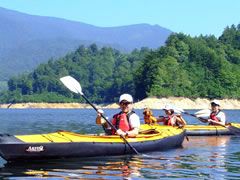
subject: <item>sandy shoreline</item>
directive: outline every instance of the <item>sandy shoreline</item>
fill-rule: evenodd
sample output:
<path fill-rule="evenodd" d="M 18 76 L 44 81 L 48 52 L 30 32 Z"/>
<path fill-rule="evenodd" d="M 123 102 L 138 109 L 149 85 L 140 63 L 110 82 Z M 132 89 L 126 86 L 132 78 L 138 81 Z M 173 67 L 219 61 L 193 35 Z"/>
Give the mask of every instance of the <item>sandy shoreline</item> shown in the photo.
<path fill-rule="evenodd" d="M 142 109 L 146 107 L 148 107 L 152 109 L 161 109 L 167 104 L 172 104 L 176 106 L 177 107 L 184 109 L 205 109 L 210 107 L 210 102 L 212 102 L 208 99 L 204 99 L 198 98 L 193 100 L 188 98 L 178 97 L 160 98 L 150 97 L 138 102 L 134 103 L 134 108 L 137 109 Z M 88 104 L 70 103 L 18 103 L 14 104 L 0 104 L 0 108 L 13 108 L 18 109 L 37 108 L 44 108 L 63 109 L 86 108 L 90 108 L 92 107 Z M 218 101 L 220 101 L 222 109 L 240 109 L 240 100 L 232 99 L 222 99 Z M 99 108 L 111 108 L 113 109 L 118 108 L 118 104 L 114 103 L 115 104 L 103 105 L 95 105 Z"/>

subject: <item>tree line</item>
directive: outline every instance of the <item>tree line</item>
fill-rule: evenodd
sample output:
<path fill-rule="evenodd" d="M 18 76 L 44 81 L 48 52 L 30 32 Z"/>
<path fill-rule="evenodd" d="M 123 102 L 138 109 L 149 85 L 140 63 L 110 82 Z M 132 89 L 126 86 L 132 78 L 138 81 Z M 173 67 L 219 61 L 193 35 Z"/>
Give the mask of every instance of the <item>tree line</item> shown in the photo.
<path fill-rule="evenodd" d="M 240 98 L 240 24 L 236 26 L 226 27 L 220 37 L 211 36 L 205 36 L 191 37 L 182 33 L 175 33 L 169 36 L 165 45 L 155 50 L 150 49 L 146 47 L 139 50 L 135 50 L 130 53 L 126 54 L 109 47 L 100 48 L 93 44 L 87 47 L 81 46 L 74 52 L 70 53 L 63 57 L 56 60 L 50 59 L 48 63 L 39 65 L 33 72 L 13 77 L 8 80 L 8 91 L 2 92 L 0 98 L 1 103 L 16 102 L 82 102 L 80 96 L 70 92 L 61 83 L 59 78 L 70 74 L 80 82 L 84 93 L 90 100 L 96 103 L 105 103 L 116 102 L 120 94 L 125 93 L 131 93 L 137 101 L 150 96 L 164 97 L 175 96 L 188 97 L 195 98 L 199 97 L 206 98 Z"/>

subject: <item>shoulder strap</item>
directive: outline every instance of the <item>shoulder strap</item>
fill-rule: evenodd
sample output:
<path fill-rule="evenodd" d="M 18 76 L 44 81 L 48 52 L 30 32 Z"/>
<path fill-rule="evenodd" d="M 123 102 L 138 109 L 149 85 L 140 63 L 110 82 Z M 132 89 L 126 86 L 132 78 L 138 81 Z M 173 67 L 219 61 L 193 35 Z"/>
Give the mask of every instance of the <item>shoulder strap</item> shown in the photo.
<path fill-rule="evenodd" d="M 116 120 L 116 124 L 115 125 L 116 129 L 119 129 L 120 120 L 119 117 L 122 113 L 122 112 L 119 113 L 115 115 Z"/>
<path fill-rule="evenodd" d="M 213 113 L 216 117 L 221 111 L 220 109 L 217 113 L 211 112 L 212 115 Z"/>
<path fill-rule="evenodd" d="M 131 115 L 135 113 L 136 112 L 132 111 L 131 112 L 127 114 L 127 120 L 130 128 L 131 130 L 130 117 Z"/>
<path fill-rule="evenodd" d="M 216 114 L 216 117 L 221 111 L 220 109 Z"/>

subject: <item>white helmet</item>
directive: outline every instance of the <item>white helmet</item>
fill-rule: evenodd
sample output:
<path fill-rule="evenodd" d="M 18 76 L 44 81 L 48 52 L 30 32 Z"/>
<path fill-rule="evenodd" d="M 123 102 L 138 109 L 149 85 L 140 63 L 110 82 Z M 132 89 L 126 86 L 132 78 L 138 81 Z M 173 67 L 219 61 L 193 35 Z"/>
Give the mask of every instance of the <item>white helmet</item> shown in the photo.
<path fill-rule="evenodd" d="M 119 103 L 124 100 L 128 102 L 132 102 L 131 103 L 133 102 L 133 97 L 129 94 L 122 94 L 119 99 Z"/>

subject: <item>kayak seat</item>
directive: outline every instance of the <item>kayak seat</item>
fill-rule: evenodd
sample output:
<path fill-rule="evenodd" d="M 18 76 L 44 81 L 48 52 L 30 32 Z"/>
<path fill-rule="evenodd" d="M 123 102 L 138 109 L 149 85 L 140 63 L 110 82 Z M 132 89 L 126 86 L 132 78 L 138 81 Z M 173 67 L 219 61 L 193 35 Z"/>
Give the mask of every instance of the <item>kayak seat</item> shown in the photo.
<path fill-rule="evenodd" d="M 159 132 L 155 129 L 146 129 L 148 130 L 143 130 L 138 133 L 140 134 L 158 134 Z"/>

